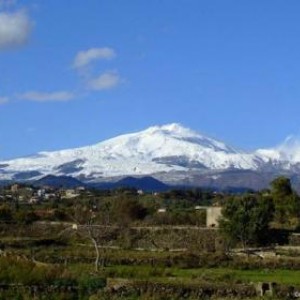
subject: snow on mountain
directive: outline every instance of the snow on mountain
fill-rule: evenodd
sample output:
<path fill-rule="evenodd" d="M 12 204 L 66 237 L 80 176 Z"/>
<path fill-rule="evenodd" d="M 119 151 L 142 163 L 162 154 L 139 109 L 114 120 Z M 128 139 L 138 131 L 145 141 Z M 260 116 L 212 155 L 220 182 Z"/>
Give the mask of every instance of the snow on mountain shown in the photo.
<path fill-rule="evenodd" d="M 233 169 L 259 171 L 290 170 L 300 170 L 300 140 L 290 137 L 282 144 L 276 147 L 268 149 L 260 149 L 251 153 L 238 150 L 216 140 L 175 123 L 161 126 L 154 126 L 139 132 L 119 136 L 90 146 L 51 152 L 40 152 L 33 156 L 4 161 L 0 161 L 0 179 L 18 179 L 23 180 L 37 178 L 47 175 L 67 175 L 88 180 L 118 176 L 135 175 L 168 174 L 172 171 L 185 173 L 191 171 L 202 172 L 206 170 L 214 171 Z"/>
<path fill-rule="evenodd" d="M 260 149 L 256 151 L 256 155 L 260 156 L 261 159 L 265 162 L 267 162 L 275 164 L 280 164 L 283 168 L 288 169 L 292 166 L 300 163 L 300 141 L 297 137 L 291 136 L 289 136 L 284 142 L 276 147 L 267 149 Z"/>
<path fill-rule="evenodd" d="M 93 178 L 129 175 L 142 175 L 173 171 L 187 171 L 191 169 L 226 169 L 231 168 L 256 170 L 263 161 L 260 157 L 260 153 L 248 153 L 237 150 L 221 142 L 195 132 L 176 123 L 162 126 L 154 126 L 140 132 L 122 135 L 90 146 L 72 149 L 50 152 L 41 152 L 34 156 L 4 161 L 0 162 L 0 178 L 5 179 L 12 177 L 17 173 L 26 177 L 37 177 L 49 174 L 58 175 L 69 175 L 77 177 L 82 176 Z"/>

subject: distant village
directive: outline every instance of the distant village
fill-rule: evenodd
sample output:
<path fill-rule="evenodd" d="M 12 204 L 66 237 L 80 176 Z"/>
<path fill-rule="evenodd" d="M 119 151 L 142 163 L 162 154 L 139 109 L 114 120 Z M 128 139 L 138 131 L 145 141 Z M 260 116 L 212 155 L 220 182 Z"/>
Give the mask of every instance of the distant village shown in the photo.
<path fill-rule="evenodd" d="M 82 192 L 86 192 L 88 195 L 92 193 L 87 191 L 85 187 L 79 187 L 71 189 L 60 188 L 56 188 L 48 186 L 38 187 L 28 186 L 20 184 L 14 184 L 0 189 L 0 200 L 8 201 L 11 200 L 17 201 L 21 203 L 36 204 L 44 201 L 48 201 L 52 200 L 52 201 L 64 199 L 69 199 L 78 197 Z"/>
<path fill-rule="evenodd" d="M 10 203 L 14 202 L 24 206 L 31 205 L 37 205 L 47 203 L 57 203 L 65 200 L 88 199 L 95 196 L 95 190 L 88 189 L 84 186 L 79 186 L 74 188 L 70 188 L 47 186 L 31 186 L 15 183 L 1 188 L 0 189 L 0 202 Z M 218 221 L 221 216 L 222 207 L 218 205 L 211 206 L 199 205 L 194 205 L 194 211 L 206 211 L 206 227 L 218 227 Z M 157 208 L 156 213 L 162 215 L 167 213 L 170 208 L 163 204 L 162 206 Z M 138 196 L 143 196 L 147 194 L 146 192 L 140 189 L 135 191 Z M 157 191 L 150 194 L 155 198 L 161 196 Z M 213 194 L 217 194 L 215 191 Z"/>

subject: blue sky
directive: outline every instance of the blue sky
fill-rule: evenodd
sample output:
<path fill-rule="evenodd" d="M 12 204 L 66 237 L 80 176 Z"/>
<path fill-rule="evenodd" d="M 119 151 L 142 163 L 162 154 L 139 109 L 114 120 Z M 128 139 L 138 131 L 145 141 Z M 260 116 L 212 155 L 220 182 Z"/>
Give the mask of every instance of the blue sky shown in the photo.
<path fill-rule="evenodd" d="M 222 0 L 74 0 L 70 1 L 20 0 L 0 0 L 0 159 L 31 154 L 43 150 L 54 150 L 90 144 L 124 133 L 141 130 L 153 125 L 176 122 L 244 149 L 273 146 L 282 142 L 289 134 L 300 134 L 300 2 L 296 0 L 285 1 L 273 0 L 254 1 Z"/>

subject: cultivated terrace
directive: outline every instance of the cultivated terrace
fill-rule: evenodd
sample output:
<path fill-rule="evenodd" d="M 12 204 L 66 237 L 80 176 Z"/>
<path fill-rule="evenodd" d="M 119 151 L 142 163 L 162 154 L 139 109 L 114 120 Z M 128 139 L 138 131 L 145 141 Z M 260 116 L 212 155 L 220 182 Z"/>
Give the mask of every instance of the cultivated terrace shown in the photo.
<path fill-rule="evenodd" d="M 125 187 L 112 190 L 99 190 L 82 187 L 68 189 L 45 186 L 38 187 L 22 184 L 7 185 L 0 189 L 0 299 L 199 299 L 297 299 L 300 295 L 300 198 L 292 188 L 290 180 L 284 177 L 278 177 L 271 182 L 270 189 L 256 192 L 251 191 L 238 194 L 202 189 L 178 189 L 160 193 L 143 191 Z"/>

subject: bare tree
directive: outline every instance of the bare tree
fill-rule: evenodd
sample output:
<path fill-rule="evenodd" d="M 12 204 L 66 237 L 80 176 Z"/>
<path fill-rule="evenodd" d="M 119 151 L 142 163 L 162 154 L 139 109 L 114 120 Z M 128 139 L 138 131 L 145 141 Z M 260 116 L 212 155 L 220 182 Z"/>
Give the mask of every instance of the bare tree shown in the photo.
<path fill-rule="evenodd" d="M 96 205 L 90 205 L 86 206 L 78 205 L 73 208 L 73 214 L 71 218 L 75 223 L 72 227 L 79 235 L 90 240 L 95 250 L 95 258 L 94 267 L 95 272 L 99 272 L 99 264 L 101 267 L 105 267 L 107 250 L 107 244 L 112 237 L 112 233 L 114 228 L 110 223 L 110 214 L 109 207 L 104 208 L 101 212 Z"/>

